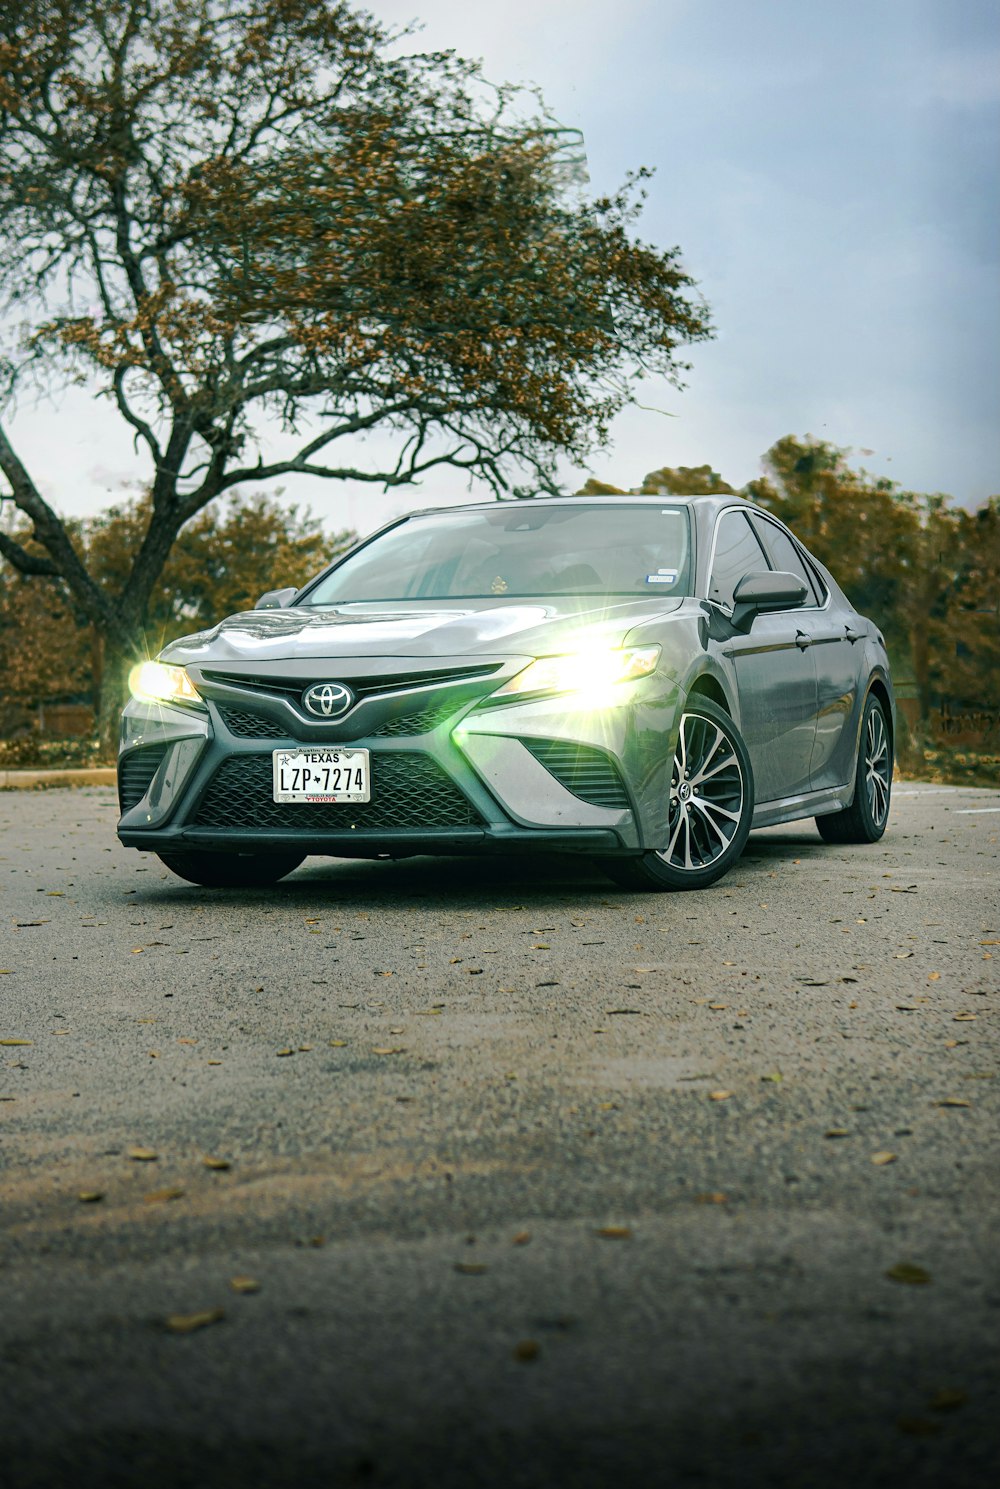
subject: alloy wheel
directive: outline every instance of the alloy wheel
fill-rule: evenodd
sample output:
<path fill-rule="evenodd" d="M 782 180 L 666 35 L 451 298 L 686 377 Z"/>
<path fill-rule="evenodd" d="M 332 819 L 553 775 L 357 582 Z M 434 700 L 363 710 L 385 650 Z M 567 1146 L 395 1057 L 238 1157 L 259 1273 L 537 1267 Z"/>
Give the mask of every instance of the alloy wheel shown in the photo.
<path fill-rule="evenodd" d="M 736 750 L 722 725 L 697 713 L 682 714 L 671 779 L 667 847 L 656 855 L 676 870 L 691 872 L 707 868 L 726 853 L 739 828 L 744 812 L 745 780 Z"/>
<path fill-rule="evenodd" d="M 883 716 L 880 708 L 872 708 L 867 717 L 864 760 L 865 780 L 869 808 L 874 824 L 879 827 L 883 823 L 888 810 L 890 786 L 890 768 L 888 741 Z"/>

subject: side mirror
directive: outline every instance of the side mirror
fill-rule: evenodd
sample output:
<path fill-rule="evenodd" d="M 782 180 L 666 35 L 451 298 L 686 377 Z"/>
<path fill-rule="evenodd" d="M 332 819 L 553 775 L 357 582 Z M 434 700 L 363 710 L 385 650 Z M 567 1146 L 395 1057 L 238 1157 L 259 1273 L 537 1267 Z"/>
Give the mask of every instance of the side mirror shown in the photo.
<path fill-rule="evenodd" d="M 266 591 L 258 600 L 254 606 L 255 610 L 265 610 L 283 608 L 287 607 L 298 591 L 293 587 Z"/>
<path fill-rule="evenodd" d="M 733 626 L 737 629 L 748 629 L 754 616 L 760 611 L 778 610 L 797 607 L 807 596 L 807 587 L 801 579 L 789 572 L 775 571 L 756 571 L 746 574 L 737 584 L 734 594 Z"/>

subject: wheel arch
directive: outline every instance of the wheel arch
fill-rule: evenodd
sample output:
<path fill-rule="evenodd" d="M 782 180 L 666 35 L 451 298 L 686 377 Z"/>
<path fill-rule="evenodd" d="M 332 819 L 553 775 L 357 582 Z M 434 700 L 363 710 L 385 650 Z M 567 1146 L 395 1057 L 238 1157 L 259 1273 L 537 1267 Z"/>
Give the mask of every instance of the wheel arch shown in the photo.
<path fill-rule="evenodd" d="M 691 683 L 687 691 L 688 700 L 699 697 L 706 698 L 717 705 L 732 719 L 733 711 L 725 691 L 718 679 L 708 673 L 702 673 Z"/>

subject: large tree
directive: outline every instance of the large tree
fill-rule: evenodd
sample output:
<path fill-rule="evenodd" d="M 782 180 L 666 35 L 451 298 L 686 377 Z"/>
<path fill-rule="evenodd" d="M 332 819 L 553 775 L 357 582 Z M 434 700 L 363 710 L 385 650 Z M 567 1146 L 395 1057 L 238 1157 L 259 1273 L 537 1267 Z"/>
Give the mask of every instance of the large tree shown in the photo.
<path fill-rule="evenodd" d="M 62 377 L 88 380 L 113 402 L 150 470 L 150 521 L 119 588 L 102 587 L 73 548 L 65 526 L 0 428 L 0 464 L 14 501 L 34 526 L 35 549 L 0 535 L 1 555 L 24 574 L 62 576 L 82 610 L 124 658 L 136 649 L 149 596 L 181 527 L 209 501 L 233 487 L 293 473 L 398 485 L 447 462 L 482 478 L 497 495 L 552 486 L 556 457 L 585 458 L 645 372 L 679 381 L 681 347 L 710 334 L 707 313 L 675 250 L 654 249 L 634 236 L 642 172 L 615 195 L 585 203 L 567 184 L 559 133 L 531 95 L 487 87 L 476 66 L 447 53 L 406 54 L 407 37 L 390 33 L 365 12 L 335 0 L 11 0 L 0 19 L 0 295 L 25 332 L 10 360 L 10 386 L 34 376 L 48 389 Z M 391 434 L 392 459 L 365 465 L 355 435 Z M 267 434 L 279 426 L 284 436 L 279 454 Z"/>

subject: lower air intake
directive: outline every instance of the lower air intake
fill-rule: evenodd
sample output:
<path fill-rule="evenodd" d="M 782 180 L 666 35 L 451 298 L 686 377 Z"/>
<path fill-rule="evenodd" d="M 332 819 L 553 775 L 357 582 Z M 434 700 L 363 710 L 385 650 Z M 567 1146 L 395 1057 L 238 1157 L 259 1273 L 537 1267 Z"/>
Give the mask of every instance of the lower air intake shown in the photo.
<path fill-rule="evenodd" d="M 401 829 L 425 830 L 462 828 L 481 825 L 483 819 L 472 804 L 433 759 L 422 753 L 371 753 L 371 802 L 360 804 L 277 803 L 272 799 L 273 781 L 271 754 L 232 756 L 220 765 L 204 794 L 191 825 L 236 831 L 275 830 L 298 830 L 306 832 Z"/>
<path fill-rule="evenodd" d="M 628 809 L 630 804 L 625 787 L 615 762 L 606 752 L 598 748 L 570 741 L 538 739 L 521 739 L 521 742 L 568 791 L 587 803 L 610 808 Z"/>
<path fill-rule="evenodd" d="M 168 748 L 165 743 L 136 748 L 121 760 L 118 770 L 118 790 L 120 810 L 123 814 L 138 804 L 148 790 L 154 775 Z"/>

